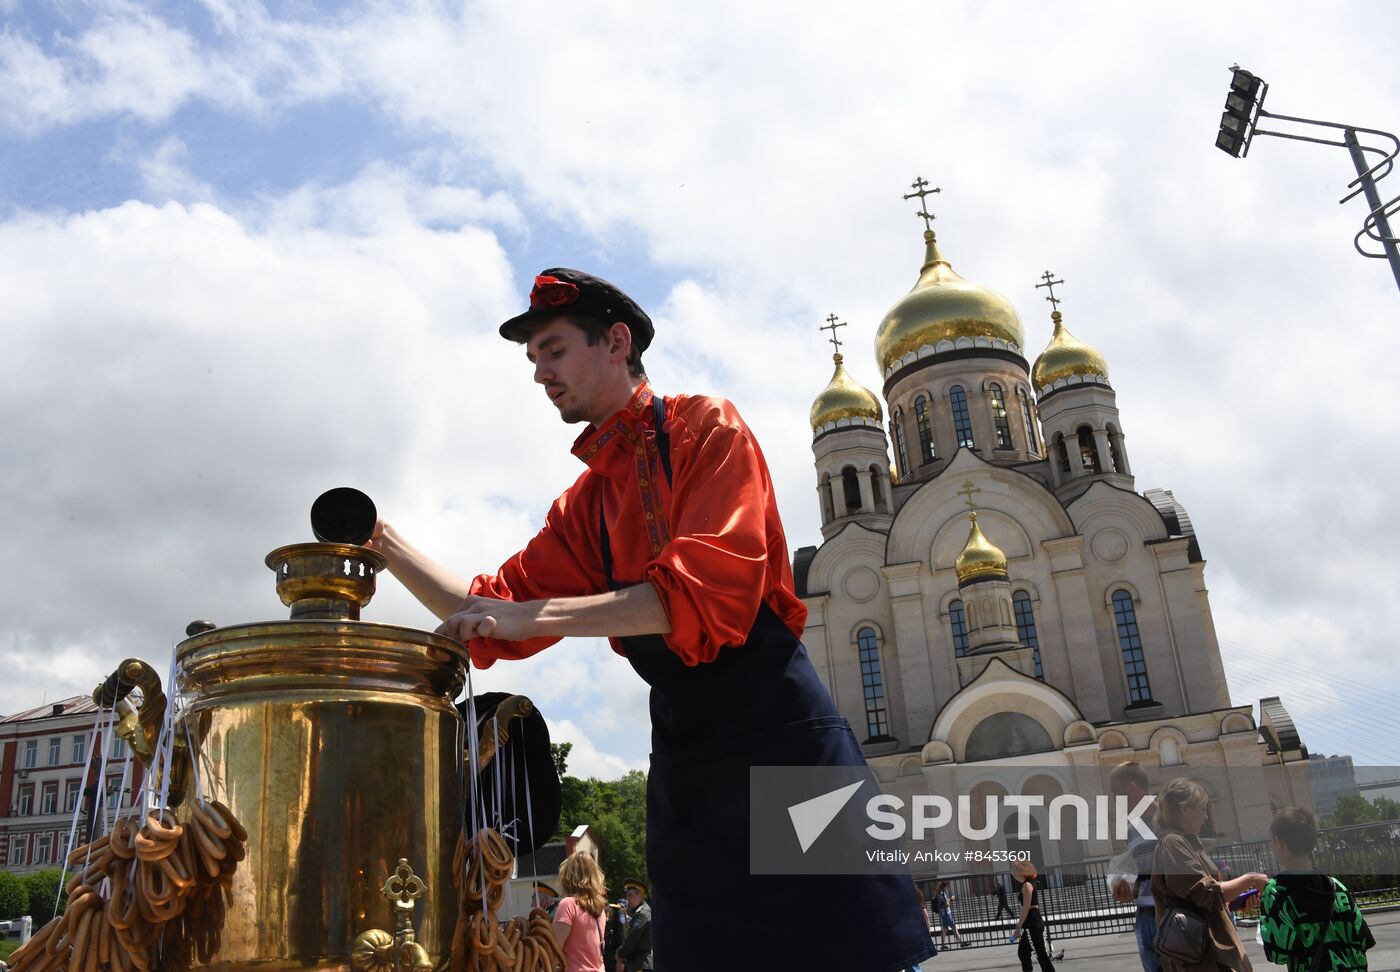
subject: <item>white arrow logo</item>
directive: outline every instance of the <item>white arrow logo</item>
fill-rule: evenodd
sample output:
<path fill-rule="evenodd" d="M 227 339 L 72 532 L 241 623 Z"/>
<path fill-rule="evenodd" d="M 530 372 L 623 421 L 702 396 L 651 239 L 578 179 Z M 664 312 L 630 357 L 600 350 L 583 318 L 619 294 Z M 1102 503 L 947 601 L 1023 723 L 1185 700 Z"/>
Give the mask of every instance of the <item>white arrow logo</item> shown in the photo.
<path fill-rule="evenodd" d="M 803 854 L 815 842 L 862 785 L 861 780 L 838 789 L 789 807 L 788 811 Z"/>

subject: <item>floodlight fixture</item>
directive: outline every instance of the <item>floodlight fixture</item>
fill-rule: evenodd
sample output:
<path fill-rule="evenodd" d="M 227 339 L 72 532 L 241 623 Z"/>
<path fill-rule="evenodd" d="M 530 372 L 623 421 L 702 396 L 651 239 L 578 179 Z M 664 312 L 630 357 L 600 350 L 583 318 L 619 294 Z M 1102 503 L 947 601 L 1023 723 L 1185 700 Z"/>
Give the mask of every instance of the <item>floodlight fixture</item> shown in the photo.
<path fill-rule="evenodd" d="M 1348 148 L 1358 177 L 1348 184 L 1350 192 L 1339 201 L 1343 204 L 1362 193 L 1371 209 L 1353 240 L 1354 248 L 1364 256 L 1388 260 L 1398 287 L 1400 283 L 1400 239 L 1391 231 L 1388 220 L 1391 215 L 1400 215 L 1400 196 L 1382 202 L 1375 183 L 1390 173 L 1400 152 L 1400 137 L 1388 132 L 1351 125 L 1284 115 L 1264 110 L 1264 103 L 1269 85 L 1253 73 L 1234 65 L 1230 68 L 1232 77 L 1215 145 L 1236 159 L 1247 157 L 1251 142 L 1257 134 Z M 1342 140 L 1333 140 L 1259 128 L 1264 118 L 1342 130 Z M 1389 140 L 1390 149 L 1361 143 L 1358 132 Z M 1379 253 L 1363 247 L 1362 238 L 1379 245 Z M 1368 165 L 1367 152 L 1382 156 L 1379 161 Z"/>

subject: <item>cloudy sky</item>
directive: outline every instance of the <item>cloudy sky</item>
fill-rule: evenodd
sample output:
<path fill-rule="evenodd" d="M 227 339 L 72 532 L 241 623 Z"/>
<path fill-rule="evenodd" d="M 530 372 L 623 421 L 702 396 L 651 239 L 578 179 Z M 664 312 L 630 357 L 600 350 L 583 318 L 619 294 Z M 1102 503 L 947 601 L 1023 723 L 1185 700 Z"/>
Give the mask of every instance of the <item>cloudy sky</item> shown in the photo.
<path fill-rule="evenodd" d="M 1139 487 L 1171 487 L 1196 522 L 1235 703 L 1282 694 L 1313 751 L 1354 753 L 1359 762 L 1400 762 L 1393 593 L 1400 585 L 1400 457 L 1394 413 L 1400 296 L 1385 264 L 1352 251 L 1362 204 L 1337 205 L 1353 172 L 1343 150 L 1261 137 L 1243 162 L 1212 147 L 1232 62 L 1269 80 L 1271 110 L 1400 130 L 1400 10 L 1379 4 L 835 3 L 266 3 L 249 0 L 0 0 L 0 507 L 6 524 L 0 606 L 0 713 L 80 692 L 131 653 L 161 662 L 193 617 L 228 623 L 285 616 L 261 558 L 276 545 L 310 538 L 305 512 L 323 488 L 356 484 L 422 546 L 464 575 L 491 569 L 533 533 L 550 499 L 578 473 L 567 428 L 532 384 L 520 351 L 495 336 L 541 266 L 580 265 L 620 283 L 653 312 L 661 336 L 647 361 L 657 387 L 733 398 L 765 443 L 793 548 L 819 539 L 806 410 L 831 373 L 821 322 L 832 311 L 846 319 L 850 370 L 875 388 L 874 326 L 918 275 L 921 224 L 901 195 L 917 174 L 932 181 L 940 242 L 960 274 L 1004 292 L 1021 310 L 1032 355 L 1049 339 L 1048 307 L 1033 286 L 1047 266 L 1062 277 L 1066 323 L 1108 356 Z M 609 776 L 646 763 L 645 688 L 601 642 L 580 641 L 478 675 L 477 686 L 528 691 L 574 748 L 573 770 Z M 425 627 L 431 619 L 391 580 L 365 617 Z"/>

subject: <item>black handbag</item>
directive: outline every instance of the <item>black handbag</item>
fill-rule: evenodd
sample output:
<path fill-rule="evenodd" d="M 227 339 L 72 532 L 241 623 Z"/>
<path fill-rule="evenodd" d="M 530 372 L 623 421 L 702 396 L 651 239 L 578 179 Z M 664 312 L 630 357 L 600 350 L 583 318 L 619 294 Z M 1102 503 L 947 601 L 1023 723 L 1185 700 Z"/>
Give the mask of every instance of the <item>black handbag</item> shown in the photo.
<path fill-rule="evenodd" d="M 1205 955 L 1208 939 L 1206 920 L 1195 910 L 1173 906 L 1166 910 L 1158 925 L 1154 946 L 1159 955 L 1190 965 L 1199 963 Z"/>

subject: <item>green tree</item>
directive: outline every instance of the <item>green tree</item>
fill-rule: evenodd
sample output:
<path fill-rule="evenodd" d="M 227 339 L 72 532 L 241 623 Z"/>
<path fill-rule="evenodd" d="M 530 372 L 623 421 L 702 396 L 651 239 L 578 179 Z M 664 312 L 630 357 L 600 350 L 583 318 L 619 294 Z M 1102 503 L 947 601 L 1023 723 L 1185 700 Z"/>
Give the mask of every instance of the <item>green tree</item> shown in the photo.
<path fill-rule="evenodd" d="M 1400 802 L 1384 797 L 1379 797 L 1372 801 L 1377 810 L 1377 819 L 1383 821 L 1400 820 Z"/>
<path fill-rule="evenodd" d="M 567 760 L 572 748 L 572 743 L 568 742 L 550 744 L 551 755 L 557 775 L 562 778 L 566 775 L 567 767 Z"/>
<path fill-rule="evenodd" d="M 66 893 L 60 894 L 60 884 L 61 872 L 57 869 L 47 869 L 25 876 L 24 881 L 29 894 L 29 909 L 37 927 L 46 923 L 66 907 L 67 899 Z"/>
<path fill-rule="evenodd" d="M 23 881 L 19 877 L 8 871 L 0 871 L 0 920 L 10 920 L 19 918 L 26 914 L 29 904 L 29 892 Z"/>
<path fill-rule="evenodd" d="M 1372 823 L 1381 819 L 1375 804 L 1358 795 L 1349 795 L 1340 798 L 1333 813 L 1328 817 L 1327 826 L 1334 827 L 1341 827 Z"/>

